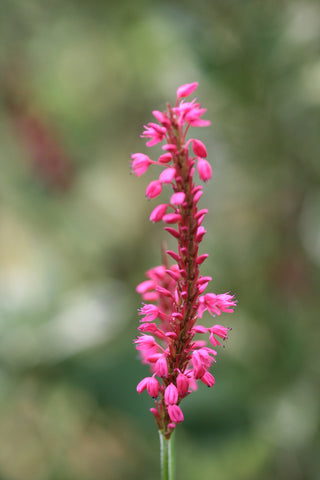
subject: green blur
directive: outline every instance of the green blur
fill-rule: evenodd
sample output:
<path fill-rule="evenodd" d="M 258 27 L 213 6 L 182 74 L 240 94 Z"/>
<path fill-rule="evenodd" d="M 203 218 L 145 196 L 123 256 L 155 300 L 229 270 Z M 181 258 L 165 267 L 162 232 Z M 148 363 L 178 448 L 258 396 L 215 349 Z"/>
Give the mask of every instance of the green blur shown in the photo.
<path fill-rule="evenodd" d="M 157 200 L 147 201 L 143 191 L 160 172 L 152 167 L 141 179 L 129 174 L 131 152 L 160 153 L 160 147 L 148 151 L 140 135 L 143 124 L 152 120 L 151 111 L 174 101 L 177 86 L 199 80 L 198 97 L 213 125 L 191 132 L 206 144 L 214 174 L 199 204 L 210 211 L 203 224 L 207 230 L 201 252 L 211 254 L 202 267 L 203 274 L 214 277 L 207 291 L 235 293 L 239 303 L 235 313 L 212 321 L 233 327 L 228 343 L 218 351 L 217 363 L 212 370 L 217 382 L 212 390 L 203 385 L 182 403 L 185 420 L 176 431 L 176 480 L 320 480 L 320 332 L 319 321 L 320 301 L 320 3 L 315 0 L 183 0 L 179 1 L 37 0 L 0 0 L 0 480 L 155 480 L 160 477 L 159 440 L 154 420 L 149 410 L 153 403 L 145 392 L 139 396 L 134 388 L 148 372 L 140 363 L 131 340 L 137 335 L 139 298 L 134 289 L 146 270 L 161 262 L 161 244 L 164 239 L 172 249 L 175 245 L 160 225 L 152 225 L 147 219 Z M 161 198 L 168 198 L 167 188 Z"/>

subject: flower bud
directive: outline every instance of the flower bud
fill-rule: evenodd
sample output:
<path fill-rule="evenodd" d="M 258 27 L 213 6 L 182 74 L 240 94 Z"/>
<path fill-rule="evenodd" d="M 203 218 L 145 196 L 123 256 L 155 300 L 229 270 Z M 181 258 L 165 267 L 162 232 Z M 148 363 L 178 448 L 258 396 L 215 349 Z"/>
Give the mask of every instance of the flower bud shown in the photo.
<path fill-rule="evenodd" d="M 157 398 L 159 394 L 160 385 L 158 381 L 158 380 L 153 377 L 149 377 L 149 380 L 147 384 L 147 391 L 150 396 L 154 398 Z"/>
<path fill-rule="evenodd" d="M 177 403 L 178 401 L 178 391 L 176 386 L 172 383 L 170 383 L 166 388 L 164 397 L 166 405 L 172 405 Z"/>
<path fill-rule="evenodd" d="M 182 397 L 186 395 L 188 391 L 189 387 L 189 380 L 187 376 L 181 373 L 179 373 L 176 380 L 177 384 L 177 388 L 179 396 Z"/>
<path fill-rule="evenodd" d="M 161 204 L 154 208 L 154 209 L 151 213 L 149 218 L 150 218 L 151 221 L 155 223 L 161 221 L 166 212 L 168 204 Z"/>
<path fill-rule="evenodd" d="M 192 146 L 194 152 L 197 157 L 206 158 L 207 156 L 207 151 L 205 145 L 200 141 L 194 138 Z"/>
<path fill-rule="evenodd" d="M 208 161 L 202 158 L 200 158 L 197 163 L 197 168 L 199 175 L 200 179 L 204 181 L 208 181 L 212 176 L 212 170 L 211 166 Z"/>
<path fill-rule="evenodd" d="M 162 185 L 160 181 L 156 180 L 155 180 L 151 182 L 150 182 L 146 190 L 146 195 L 149 199 L 157 197 L 161 193 L 162 189 Z"/>
<path fill-rule="evenodd" d="M 181 408 L 177 405 L 169 405 L 168 408 L 168 413 L 171 420 L 175 423 L 179 423 L 183 421 L 184 419 L 184 417 Z"/>
<path fill-rule="evenodd" d="M 178 99 L 189 96 L 190 95 L 195 91 L 198 86 L 198 82 L 194 82 L 194 83 L 185 84 L 181 86 L 177 89 L 177 97 Z"/>

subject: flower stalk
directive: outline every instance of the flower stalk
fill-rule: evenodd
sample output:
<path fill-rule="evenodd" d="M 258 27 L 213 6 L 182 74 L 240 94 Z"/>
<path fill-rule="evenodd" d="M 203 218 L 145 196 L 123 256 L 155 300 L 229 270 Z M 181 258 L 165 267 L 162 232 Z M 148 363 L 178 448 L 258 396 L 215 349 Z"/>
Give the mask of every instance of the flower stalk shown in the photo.
<path fill-rule="evenodd" d="M 166 438 L 161 431 L 159 431 L 160 445 L 161 474 L 161 480 L 175 480 L 175 457 L 174 446 L 175 436 L 173 433 L 169 439 Z"/>

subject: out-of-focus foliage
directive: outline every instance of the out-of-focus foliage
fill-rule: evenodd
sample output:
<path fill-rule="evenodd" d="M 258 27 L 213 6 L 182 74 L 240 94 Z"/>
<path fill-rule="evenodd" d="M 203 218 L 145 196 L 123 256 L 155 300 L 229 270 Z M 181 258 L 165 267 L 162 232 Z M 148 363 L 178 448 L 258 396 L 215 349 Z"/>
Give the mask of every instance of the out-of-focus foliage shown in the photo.
<path fill-rule="evenodd" d="M 214 277 L 213 291 L 236 293 L 239 303 L 236 315 L 222 319 L 234 329 L 226 348 L 219 352 L 214 391 L 203 388 L 184 403 L 185 422 L 177 431 L 177 470 L 179 479 L 262 480 L 316 480 L 320 479 L 319 438 L 320 358 L 319 354 L 320 230 L 320 6 L 318 1 L 214 0 L 149 1 L 56 0 L 51 2 L 4 0 L 0 3 L 0 143 L 0 362 L 0 480 L 70 479 L 93 480 L 155 479 L 159 476 L 158 441 L 147 395 L 137 396 L 134 386 L 147 372 L 138 362 L 131 342 L 136 333 L 138 300 L 134 285 L 143 279 L 144 271 L 160 262 L 161 227 L 148 224 L 152 205 L 144 199 L 144 190 L 153 173 L 137 179 L 129 175 L 129 153 L 147 150 L 139 136 L 142 124 L 151 120 L 151 111 L 173 101 L 178 84 L 199 80 L 199 100 L 206 106 L 213 126 L 198 133 L 208 148 L 215 177 L 206 187 L 202 205 L 210 207 L 204 250 L 211 254 L 203 270 Z"/>

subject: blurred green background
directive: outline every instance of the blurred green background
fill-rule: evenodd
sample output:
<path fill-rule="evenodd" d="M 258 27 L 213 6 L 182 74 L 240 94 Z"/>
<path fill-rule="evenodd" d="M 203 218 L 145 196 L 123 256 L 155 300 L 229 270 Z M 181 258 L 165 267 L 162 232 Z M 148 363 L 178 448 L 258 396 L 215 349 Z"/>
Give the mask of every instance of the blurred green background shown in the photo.
<path fill-rule="evenodd" d="M 143 124 L 152 120 L 151 111 L 174 101 L 177 86 L 199 80 L 198 98 L 208 110 L 212 126 L 192 133 L 207 144 L 214 177 L 206 186 L 201 206 L 211 209 L 204 223 L 208 231 L 202 250 L 211 254 L 202 271 L 213 276 L 212 291 L 236 293 L 239 303 L 235 315 L 224 315 L 220 322 L 234 329 L 224 351 L 220 350 L 214 372 L 217 384 L 213 390 L 204 387 L 183 402 L 185 421 L 177 430 L 177 479 L 264 480 L 320 480 L 319 404 L 320 394 L 319 318 L 320 294 L 320 5 L 319 1 L 239 0 L 123 1 L 93 0 L 0 0 L 0 165 L 0 480 L 153 480 L 159 477 L 158 438 L 154 420 L 148 410 L 153 404 L 146 394 L 138 395 L 134 387 L 148 371 L 138 360 L 132 341 L 137 332 L 139 299 L 134 286 L 144 279 L 144 271 L 160 263 L 160 244 L 166 236 L 160 225 L 151 225 L 147 218 L 156 201 L 147 202 L 143 193 L 147 183 L 159 173 L 154 170 L 139 178 L 129 175 L 130 153 L 148 150 L 139 135 Z"/>

